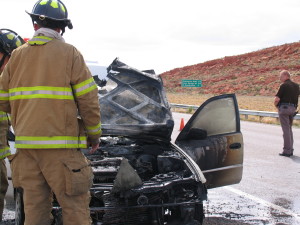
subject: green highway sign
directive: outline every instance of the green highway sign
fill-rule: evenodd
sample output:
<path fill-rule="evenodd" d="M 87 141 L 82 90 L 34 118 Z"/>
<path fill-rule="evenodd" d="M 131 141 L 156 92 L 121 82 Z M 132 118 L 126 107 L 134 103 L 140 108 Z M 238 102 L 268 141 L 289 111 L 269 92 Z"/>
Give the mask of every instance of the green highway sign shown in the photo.
<path fill-rule="evenodd" d="M 202 87 L 202 80 L 182 80 L 181 87 Z"/>

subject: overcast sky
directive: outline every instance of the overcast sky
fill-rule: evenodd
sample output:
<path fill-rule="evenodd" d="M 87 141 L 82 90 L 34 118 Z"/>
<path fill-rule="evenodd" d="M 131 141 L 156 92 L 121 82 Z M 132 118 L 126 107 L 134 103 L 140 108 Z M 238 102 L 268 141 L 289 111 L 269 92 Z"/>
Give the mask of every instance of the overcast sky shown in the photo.
<path fill-rule="evenodd" d="M 129 65 L 141 70 L 148 69 L 154 69 L 158 74 L 176 68 L 196 64 L 210 60 L 249 52 L 287 43 L 300 41 L 300 0 L 294 0 L 159 0 L 64 0 L 71 20 L 74 26 L 73 30 L 66 29 L 64 36 L 67 42 L 77 47 L 81 52 L 86 60 L 94 60 L 107 67 L 116 57 Z M 33 33 L 31 18 L 25 13 L 25 9 L 31 12 L 36 0 L 1 0 L 1 8 L 0 18 L 2 28 L 9 28 L 14 30 L 23 37 L 31 37 Z"/>

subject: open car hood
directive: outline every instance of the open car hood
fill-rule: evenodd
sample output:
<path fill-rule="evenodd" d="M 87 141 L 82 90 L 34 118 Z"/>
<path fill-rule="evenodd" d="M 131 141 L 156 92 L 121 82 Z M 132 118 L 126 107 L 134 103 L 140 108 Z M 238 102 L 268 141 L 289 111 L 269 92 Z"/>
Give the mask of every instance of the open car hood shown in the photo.
<path fill-rule="evenodd" d="M 99 88 L 101 120 L 103 135 L 113 135 L 147 139 L 158 139 L 164 141 L 170 141 L 174 125 L 174 123 L 170 109 L 163 86 L 162 80 L 160 76 L 155 74 L 154 70 L 146 71 L 140 71 L 125 64 L 118 60 L 117 57 L 108 68 L 107 81 L 105 85 Z"/>

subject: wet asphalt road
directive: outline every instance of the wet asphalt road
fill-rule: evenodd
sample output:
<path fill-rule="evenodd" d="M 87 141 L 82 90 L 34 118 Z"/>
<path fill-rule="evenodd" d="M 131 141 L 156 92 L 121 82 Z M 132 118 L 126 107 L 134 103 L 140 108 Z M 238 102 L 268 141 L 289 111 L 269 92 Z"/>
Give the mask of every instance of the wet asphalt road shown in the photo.
<path fill-rule="evenodd" d="M 278 153 L 281 152 L 283 140 L 282 139 L 281 127 L 277 125 L 271 125 L 241 121 L 241 127 L 244 139 L 244 168 L 242 181 L 238 184 L 220 188 L 212 189 L 208 190 L 208 201 L 204 201 L 206 218 L 203 225 L 244 225 L 248 224 L 267 225 L 300 225 L 300 128 L 293 128 L 295 142 L 294 147 L 295 149 L 294 156 L 289 158 L 279 156 Z M 181 118 L 184 118 L 185 124 L 191 116 L 190 114 L 173 113 L 175 124 L 172 140 L 176 138 L 179 132 L 179 126 Z M 4 213 L 4 221 L 0 223 L 4 225 L 13 225 L 14 212 L 12 204 L 8 204 L 8 206 Z"/>
<path fill-rule="evenodd" d="M 272 125 L 241 121 L 241 125 L 244 141 L 244 167 L 242 180 L 239 184 L 208 190 L 208 196 L 209 200 L 205 203 L 206 214 L 207 218 L 204 224 L 259 224 L 282 225 L 300 225 L 300 128 L 293 128 L 294 136 L 294 156 L 290 157 L 283 157 L 278 155 L 282 150 L 283 141 L 281 127 L 277 125 Z M 175 124 L 174 130 L 172 136 L 172 141 L 176 138 L 179 132 L 180 122 L 181 118 L 184 118 L 185 125 L 191 115 L 178 113 L 173 113 Z M 220 217 L 216 223 L 215 217 Z M 208 223 L 209 219 L 212 223 Z"/>

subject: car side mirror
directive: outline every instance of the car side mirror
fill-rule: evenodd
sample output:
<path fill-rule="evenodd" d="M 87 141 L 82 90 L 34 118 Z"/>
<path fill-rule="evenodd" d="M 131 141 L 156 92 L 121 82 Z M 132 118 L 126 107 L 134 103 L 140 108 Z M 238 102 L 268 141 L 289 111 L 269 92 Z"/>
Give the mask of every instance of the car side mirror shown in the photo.
<path fill-rule="evenodd" d="M 199 128 L 191 128 L 188 133 L 187 137 L 188 139 L 199 140 L 203 140 L 207 138 L 207 131 Z"/>

